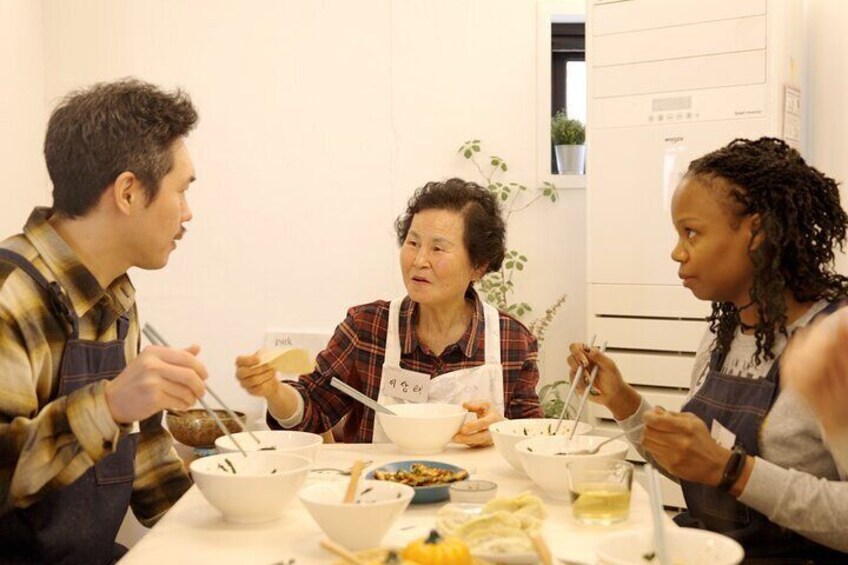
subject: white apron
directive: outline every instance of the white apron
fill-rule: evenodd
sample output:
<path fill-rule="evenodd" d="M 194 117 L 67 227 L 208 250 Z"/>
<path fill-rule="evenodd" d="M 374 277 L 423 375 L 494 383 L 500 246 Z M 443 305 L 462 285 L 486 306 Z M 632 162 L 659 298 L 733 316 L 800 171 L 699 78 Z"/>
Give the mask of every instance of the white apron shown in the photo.
<path fill-rule="evenodd" d="M 485 336 L 484 343 L 485 361 L 483 365 L 442 374 L 429 380 L 430 387 L 427 401 L 436 403 L 461 404 L 465 402 L 490 402 L 499 415 L 504 416 L 503 368 L 501 364 L 499 312 L 493 307 L 483 303 Z M 399 328 L 400 308 L 403 298 L 396 298 L 390 304 L 384 362 L 381 375 L 381 384 L 387 379 L 394 377 L 400 379 L 406 375 L 418 373 L 400 367 L 401 346 Z M 375 414 L 372 442 L 377 443 L 389 442 Z M 384 395 L 382 385 L 377 401 L 385 405 L 404 403 L 407 401 Z"/>

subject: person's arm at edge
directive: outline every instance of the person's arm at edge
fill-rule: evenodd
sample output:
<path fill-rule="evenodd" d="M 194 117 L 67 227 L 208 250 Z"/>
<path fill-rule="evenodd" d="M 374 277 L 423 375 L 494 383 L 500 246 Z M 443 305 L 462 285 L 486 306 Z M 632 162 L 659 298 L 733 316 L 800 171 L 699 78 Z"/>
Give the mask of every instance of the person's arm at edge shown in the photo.
<path fill-rule="evenodd" d="M 775 523 L 795 531 L 814 541 L 843 552 L 848 552 L 848 538 L 845 534 L 845 525 L 848 521 L 848 482 L 828 480 L 792 469 L 786 469 L 758 457 L 747 456 L 743 472 L 730 491 L 739 501 L 763 514 Z"/>

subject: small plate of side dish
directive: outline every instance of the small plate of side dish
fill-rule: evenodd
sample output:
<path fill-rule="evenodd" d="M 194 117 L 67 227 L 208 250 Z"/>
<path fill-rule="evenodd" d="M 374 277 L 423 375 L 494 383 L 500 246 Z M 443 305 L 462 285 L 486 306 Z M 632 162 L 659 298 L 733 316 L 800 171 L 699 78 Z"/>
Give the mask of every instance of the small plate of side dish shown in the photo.
<path fill-rule="evenodd" d="M 442 462 L 419 460 L 410 460 L 385 464 L 373 470 L 366 475 L 366 479 L 385 480 L 405 484 L 414 488 L 415 494 L 412 500 L 413 504 L 437 502 L 449 499 L 449 485 L 454 482 L 466 480 L 469 476 L 468 471 L 460 467 Z"/>

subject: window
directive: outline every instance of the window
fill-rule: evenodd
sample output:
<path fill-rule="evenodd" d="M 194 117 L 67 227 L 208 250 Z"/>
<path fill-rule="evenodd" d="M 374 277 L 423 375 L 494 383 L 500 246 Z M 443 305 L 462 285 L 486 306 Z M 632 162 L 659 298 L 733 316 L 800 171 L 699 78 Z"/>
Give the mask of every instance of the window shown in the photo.
<path fill-rule="evenodd" d="M 585 50 L 585 23 L 553 23 L 551 29 L 551 117 L 559 110 L 564 110 L 569 117 L 586 124 L 587 114 L 587 96 Z M 553 147 L 551 147 L 551 172 L 557 171 Z"/>

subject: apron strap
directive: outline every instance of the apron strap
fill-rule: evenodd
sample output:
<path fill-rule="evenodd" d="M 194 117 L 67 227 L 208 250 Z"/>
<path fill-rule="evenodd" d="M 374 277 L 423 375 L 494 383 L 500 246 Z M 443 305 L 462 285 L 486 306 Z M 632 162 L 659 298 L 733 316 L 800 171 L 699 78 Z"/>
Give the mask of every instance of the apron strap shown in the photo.
<path fill-rule="evenodd" d="M 848 300 L 844 299 L 840 300 L 836 300 L 832 302 L 828 303 L 828 305 L 815 315 L 810 322 L 811 323 L 817 319 L 834 313 L 838 310 L 844 307 L 848 306 Z"/>
<path fill-rule="evenodd" d="M 485 363 L 488 365 L 501 365 L 500 321 L 500 316 L 498 310 L 492 306 L 484 302 L 483 304 L 485 327 L 485 340 L 484 344 L 485 350 Z"/>
<path fill-rule="evenodd" d="M 390 303 L 388 318 L 388 329 L 386 339 L 384 364 L 393 367 L 400 367 L 400 359 L 401 353 L 399 327 L 399 318 L 400 308 L 403 301 L 403 297 L 393 299 Z"/>
<path fill-rule="evenodd" d="M 707 370 L 721 371 L 727 354 L 727 352 L 722 353 L 716 349 L 711 352 L 708 364 Z"/>
<path fill-rule="evenodd" d="M 124 341 L 128 335 L 130 324 L 129 318 L 127 314 L 122 314 L 117 320 L 117 340 Z"/>
<path fill-rule="evenodd" d="M 55 281 L 48 281 L 41 272 L 25 258 L 17 253 L 8 249 L 0 249 L 0 260 L 14 265 L 20 268 L 32 278 L 46 293 L 49 307 L 53 313 L 65 327 L 64 329 L 71 339 L 77 339 L 79 334 L 79 321 L 60 285 Z"/>

